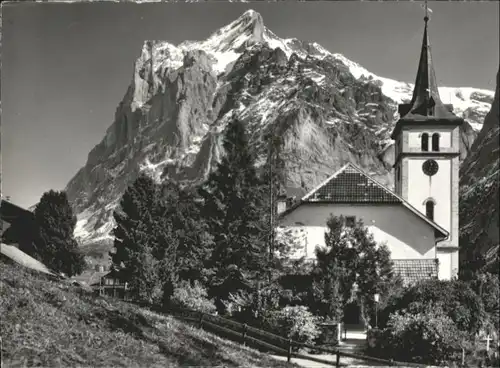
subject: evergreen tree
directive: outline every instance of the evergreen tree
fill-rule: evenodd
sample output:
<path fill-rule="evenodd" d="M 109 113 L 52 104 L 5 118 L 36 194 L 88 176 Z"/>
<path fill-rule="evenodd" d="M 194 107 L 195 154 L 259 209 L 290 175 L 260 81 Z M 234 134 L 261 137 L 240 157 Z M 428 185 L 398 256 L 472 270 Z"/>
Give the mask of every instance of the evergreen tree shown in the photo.
<path fill-rule="evenodd" d="M 175 265 L 179 240 L 170 222 L 165 214 L 168 209 L 168 203 L 163 197 L 161 187 L 146 175 L 141 175 L 125 192 L 120 203 L 120 207 L 114 214 L 116 225 L 114 232 L 114 251 L 111 255 L 114 268 L 119 270 L 123 280 L 129 282 L 132 295 L 138 300 L 149 303 L 159 302 L 166 285 L 170 285 L 169 290 L 173 288 L 171 284 L 175 282 L 177 269 Z"/>
<path fill-rule="evenodd" d="M 213 237 L 209 232 L 209 228 L 205 220 L 201 215 L 202 208 L 195 191 L 187 188 L 182 188 L 181 185 L 170 179 L 166 179 L 162 187 L 165 204 L 165 210 L 163 216 L 167 218 L 171 222 L 173 230 L 176 232 L 179 242 L 177 249 L 177 262 L 176 266 L 178 270 L 180 278 L 193 281 L 202 279 L 205 276 L 203 272 L 208 263 L 213 247 Z"/>
<path fill-rule="evenodd" d="M 209 176 L 208 180 L 200 191 L 205 200 L 204 213 L 209 222 L 212 233 L 215 237 L 216 246 L 212 259 L 215 266 L 239 265 L 243 268 L 251 269 L 261 264 L 262 256 L 262 240 L 256 244 L 256 240 L 262 235 L 263 225 L 261 219 L 262 211 L 259 207 L 262 203 L 261 192 L 261 184 L 255 169 L 255 159 L 248 145 L 248 141 L 243 124 L 237 120 L 233 120 L 228 126 L 223 145 L 226 154 L 218 165 L 216 171 Z"/>
<path fill-rule="evenodd" d="M 268 258 L 268 240 L 266 234 L 267 228 L 263 212 L 265 208 L 263 204 L 263 187 L 255 168 L 255 158 L 248 144 L 248 140 L 243 123 L 233 118 L 227 128 L 223 143 L 225 154 L 215 171 L 211 173 L 207 181 L 200 189 L 200 193 L 204 201 L 202 216 L 207 219 L 211 234 L 214 236 L 215 247 L 211 259 L 211 265 L 217 272 L 219 280 L 224 274 L 224 270 L 233 265 L 255 276 L 266 266 Z"/>
<path fill-rule="evenodd" d="M 78 245 L 73 235 L 76 224 L 76 217 L 73 213 L 65 192 L 51 191 L 44 193 L 34 211 L 34 216 L 37 230 L 34 242 L 34 255 L 41 261 L 51 269 L 57 272 L 61 272 L 68 276 L 72 276 L 81 273 L 85 266 L 84 258 L 78 249 Z"/>

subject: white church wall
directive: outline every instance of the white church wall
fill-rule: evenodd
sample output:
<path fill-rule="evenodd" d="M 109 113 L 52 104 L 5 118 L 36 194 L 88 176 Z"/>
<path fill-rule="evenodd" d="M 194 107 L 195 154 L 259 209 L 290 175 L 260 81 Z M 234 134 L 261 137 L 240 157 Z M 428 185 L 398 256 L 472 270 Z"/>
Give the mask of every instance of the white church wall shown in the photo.
<path fill-rule="evenodd" d="M 401 205 L 351 205 L 314 203 L 301 205 L 281 220 L 280 224 L 285 227 L 294 226 L 300 223 L 306 234 L 303 244 L 304 251 L 296 253 L 309 258 L 315 258 L 314 249 L 318 246 L 324 246 L 324 236 L 326 229 L 326 223 L 331 214 L 338 216 L 355 216 L 357 220 L 361 219 L 370 230 L 378 243 L 386 242 L 393 259 L 432 259 L 436 258 L 434 238 L 434 230 L 422 220 Z"/>
<path fill-rule="evenodd" d="M 434 210 L 434 221 L 449 232 L 451 228 L 451 216 L 450 212 L 451 200 L 451 184 L 450 180 L 451 174 L 451 161 L 446 159 L 436 160 L 439 166 L 439 170 L 434 176 L 430 177 L 424 174 L 422 167 L 427 158 L 413 159 L 408 161 L 409 166 L 408 170 L 411 174 L 408 181 L 408 202 L 419 211 L 425 214 L 425 201 L 429 198 L 433 198 L 436 203 Z"/>
<path fill-rule="evenodd" d="M 437 257 L 439 261 L 438 276 L 439 279 L 444 280 L 448 280 L 452 278 L 453 272 L 453 256 L 455 252 L 449 252 L 445 250 L 439 250 L 437 253 Z"/>
<path fill-rule="evenodd" d="M 452 130 L 444 128 L 432 128 L 424 131 L 421 127 L 415 127 L 413 132 L 409 127 L 410 131 L 408 133 L 408 146 L 410 149 L 416 149 L 420 150 L 421 146 L 421 136 L 424 132 L 429 134 L 429 152 L 432 146 L 431 143 L 432 143 L 431 136 L 435 133 L 439 133 L 440 137 L 440 149 L 444 148 L 444 149 L 452 147 Z"/>

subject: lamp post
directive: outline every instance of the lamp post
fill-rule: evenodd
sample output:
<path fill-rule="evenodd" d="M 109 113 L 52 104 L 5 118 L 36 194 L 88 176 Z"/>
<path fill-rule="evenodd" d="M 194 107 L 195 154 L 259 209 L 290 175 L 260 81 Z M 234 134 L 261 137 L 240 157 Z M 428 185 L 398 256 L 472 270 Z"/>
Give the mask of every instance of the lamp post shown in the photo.
<path fill-rule="evenodd" d="M 378 307 L 379 299 L 380 297 L 378 293 L 374 295 L 375 307 L 376 310 L 375 319 L 376 328 L 378 329 Z"/>

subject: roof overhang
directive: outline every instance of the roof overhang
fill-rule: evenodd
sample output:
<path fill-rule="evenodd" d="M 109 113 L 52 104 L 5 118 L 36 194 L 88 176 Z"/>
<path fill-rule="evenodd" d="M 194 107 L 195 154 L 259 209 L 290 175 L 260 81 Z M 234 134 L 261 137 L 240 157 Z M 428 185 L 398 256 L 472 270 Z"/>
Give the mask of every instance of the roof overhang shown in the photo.
<path fill-rule="evenodd" d="M 449 236 L 449 232 L 445 229 L 432 220 L 428 218 L 418 210 L 409 203 L 407 201 L 403 201 L 402 204 L 429 225 L 434 228 L 435 234 L 436 242 L 444 240 L 448 238 Z"/>
<path fill-rule="evenodd" d="M 301 201 L 297 203 L 293 206 L 283 212 L 278 216 L 278 220 L 281 220 L 301 206 L 307 205 L 326 204 L 339 204 L 337 205 L 346 204 L 356 206 L 371 205 L 369 206 L 386 205 L 402 205 L 413 213 L 433 228 L 435 233 L 436 241 L 442 241 L 447 239 L 450 233 L 433 221 L 429 219 L 425 216 L 419 211 L 407 202 L 403 200 L 399 203 L 395 202 L 345 202 L 322 200 L 320 201 Z"/>

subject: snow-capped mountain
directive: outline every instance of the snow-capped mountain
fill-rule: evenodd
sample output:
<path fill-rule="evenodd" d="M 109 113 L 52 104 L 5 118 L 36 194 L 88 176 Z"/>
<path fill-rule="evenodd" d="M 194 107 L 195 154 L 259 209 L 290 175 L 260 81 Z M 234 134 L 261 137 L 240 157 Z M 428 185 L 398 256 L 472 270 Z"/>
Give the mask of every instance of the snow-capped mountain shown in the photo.
<path fill-rule="evenodd" d="M 281 134 L 285 139 L 283 157 L 286 162 L 287 185 L 310 189 L 348 161 L 355 163 L 386 184 L 392 186 L 393 144 L 389 137 L 396 121 L 397 104 L 411 99 L 413 85 L 377 76 L 340 54 L 331 53 L 318 44 L 280 38 L 265 27 L 261 15 L 250 9 L 236 20 L 217 31 L 204 41 L 186 41 L 176 46 L 164 41 L 146 41 L 135 64 L 132 82 L 115 112 L 115 118 L 103 139 L 89 154 L 87 163 L 67 185 L 66 190 L 79 218 L 75 234 L 84 244 L 107 240 L 112 226 L 112 213 L 126 187 L 134 180 L 140 170 L 145 170 L 160 179 L 164 174 L 192 182 L 204 179 L 221 155 L 221 137 L 227 122 L 236 117 L 246 123 L 252 144 L 263 159 L 267 150 L 262 137 L 267 133 Z M 440 92 L 444 101 L 453 103 L 457 114 L 465 117 L 469 123 L 462 130 L 462 159 L 467 155 L 493 99 L 493 92 L 479 89 L 441 87 Z"/>

